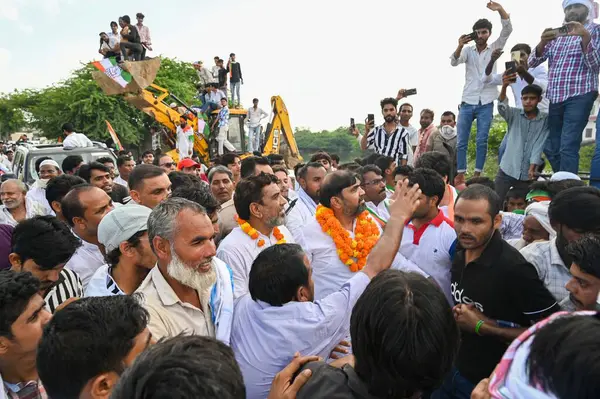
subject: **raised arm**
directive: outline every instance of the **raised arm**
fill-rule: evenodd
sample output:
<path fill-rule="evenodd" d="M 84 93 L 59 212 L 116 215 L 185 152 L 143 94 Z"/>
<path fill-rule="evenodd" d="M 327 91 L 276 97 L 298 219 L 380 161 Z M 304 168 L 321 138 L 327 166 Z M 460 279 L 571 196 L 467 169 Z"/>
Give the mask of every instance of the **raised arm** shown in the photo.
<path fill-rule="evenodd" d="M 458 45 L 455 51 L 451 56 L 451 66 L 457 66 L 467 61 L 467 55 L 464 50 L 464 46 L 471 41 L 470 35 L 461 35 L 458 40 Z"/>
<path fill-rule="evenodd" d="M 492 74 L 494 65 L 504 52 L 500 49 L 495 49 L 492 53 L 490 60 L 485 70 L 485 74 L 486 76 L 490 76 Z M 484 81 L 484 83 L 488 83 L 486 82 Z"/>
<path fill-rule="evenodd" d="M 557 38 L 556 34 L 552 28 L 548 28 L 543 31 L 539 44 L 536 47 L 534 53 L 530 56 L 529 61 L 529 67 L 534 68 L 540 65 L 547 60 L 549 52 L 549 44 Z"/>
<path fill-rule="evenodd" d="M 365 267 L 362 271 L 371 279 L 384 270 L 388 269 L 391 265 L 398 251 L 401 242 L 403 230 L 406 223 L 412 216 L 419 205 L 419 198 L 421 191 L 416 183 L 413 187 L 408 187 L 408 180 L 405 180 L 402 184 L 398 184 L 393 198 L 394 200 L 390 205 L 390 218 L 382 235 L 370 254 Z"/>
<path fill-rule="evenodd" d="M 594 29 L 594 32 L 589 32 L 585 27 L 585 26 L 578 22 L 569 22 L 567 24 L 570 36 L 581 36 L 581 46 L 583 54 L 583 60 L 586 66 L 597 73 L 600 66 L 600 34 L 598 29 Z"/>
<path fill-rule="evenodd" d="M 499 49 L 503 49 L 507 42 L 513 30 L 512 24 L 509 15 L 505 10 L 498 2 L 490 1 L 486 7 L 493 11 L 496 11 L 500 14 L 502 27 L 499 38 L 489 46 L 492 50 Z"/>

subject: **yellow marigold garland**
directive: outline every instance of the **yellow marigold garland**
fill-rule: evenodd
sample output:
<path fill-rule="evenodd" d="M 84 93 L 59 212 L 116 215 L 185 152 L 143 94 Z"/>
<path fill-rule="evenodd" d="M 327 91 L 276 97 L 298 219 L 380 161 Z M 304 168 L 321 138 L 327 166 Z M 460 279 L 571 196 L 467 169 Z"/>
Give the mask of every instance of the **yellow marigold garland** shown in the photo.
<path fill-rule="evenodd" d="M 243 232 L 247 234 L 251 239 L 255 240 L 259 238 L 259 234 L 257 230 L 252 227 L 248 222 L 242 219 L 235 215 L 235 219 L 241 228 Z M 277 226 L 273 230 L 273 235 L 277 240 L 276 244 L 285 244 L 286 242 L 284 235 L 281 232 Z M 258 247 L 262 247 L 265 245 L 265 241 L 263 239 L 259 239 L 257 243 Z"/>
<path fill-rule="evenodd" d="M 336 246 L 337 252 L 340 259 L 343 263 L 349 267 L 352 272 L 357 272 L 363 269 L 366 264 L 367 257 L 379 239 L 380 232 L 375 222 L 369 216 L 367 211 L 360 214 L 357 218 L 355 230 L 355 239 L 351 238 L 349 233 L 341 224 L 334 214 L 332 210 L 319 204 L 316 213 L 316 218 L 322 229 L 325 233 L 331 236 Z"/>

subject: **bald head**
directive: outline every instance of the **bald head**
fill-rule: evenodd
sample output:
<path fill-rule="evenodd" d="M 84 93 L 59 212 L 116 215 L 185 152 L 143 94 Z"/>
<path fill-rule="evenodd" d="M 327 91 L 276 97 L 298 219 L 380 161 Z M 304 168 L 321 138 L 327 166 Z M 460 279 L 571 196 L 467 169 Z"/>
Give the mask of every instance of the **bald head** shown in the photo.
<path fill-rule="evenodd" d="M 8 179 L 0 185 L 0 199 L 3 205 L 8 209 L 15 209 L 20 207 L 24 205 L 25 201 L 25 197 L 27 190 L 26 186 L 22 181 L 15 179 Z"/>

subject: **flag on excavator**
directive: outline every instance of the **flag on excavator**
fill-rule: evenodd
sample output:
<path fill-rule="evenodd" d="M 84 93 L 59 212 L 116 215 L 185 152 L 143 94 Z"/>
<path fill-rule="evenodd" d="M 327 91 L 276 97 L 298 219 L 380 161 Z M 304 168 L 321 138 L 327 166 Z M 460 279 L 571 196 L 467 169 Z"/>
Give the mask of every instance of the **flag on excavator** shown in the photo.
<path fill-rule="evenodd" d="M 110 135 L 112 139 L 115 144 L 116 150 L 119 151 L 123 150 L 123 146 L 122 146 L 118 137 L 112 126 L 108 120 L 105 120 Z"/>
<path fill-rule="evenodd" d="M 94 67 L 103 72 L 122 87 L 125 88 L 129 83 L 132 79 L 132 75 L 128 72 L 122 69 L 117 63 L 115 57 L 111 57 L 97 61 L 93 62 Z"/>

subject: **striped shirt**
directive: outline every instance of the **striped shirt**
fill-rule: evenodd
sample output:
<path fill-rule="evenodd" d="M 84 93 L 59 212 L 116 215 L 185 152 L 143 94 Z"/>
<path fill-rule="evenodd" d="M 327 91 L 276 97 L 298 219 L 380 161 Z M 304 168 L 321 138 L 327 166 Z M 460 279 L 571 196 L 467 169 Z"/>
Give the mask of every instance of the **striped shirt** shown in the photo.
<path fill-rule="evenodd" d="M 373 150 L 377 153 L 383 155 L 393 158 L 398 165 L 400 165 L 402 160 L 408 160 L 409 136 L 408 131 L 398 124 L 397 128 L 390 134 L 387 133 L 383 125 L 373 128 L 367 135 L 367 148 Z"/>
<path fill-rule="evenodd" d="M 47 308 L 50 313 L 54 313 L 57 307 L 70 298 L 79 297 L 79 298 L 83 296 L 83 286 L 81 280 L 77 274 L 71 270 L 63 268 L 59 276 L 59 279 L 52 289 L 48 293 L 45 298 Z"/>
<path fill-rule="evenodd" d="M 548 60 L 549 64 L 549 78 L 547 96 L 551 103 L 559 103 L 573 97 L 582 95 L 598 90 L 599 84 L 600 60 L 600 25 L 589 23 L 584 26 L 591 34 L 591 40 L 585 53 L 582 50 L 581 42 L 582 38 L 578 36 L 569 36 L 559 37 L 551 42 L 546 46 L 542 55 L 538 57 L 536 51 L 529 57 L 529 67 L 534 68 Z"/>

